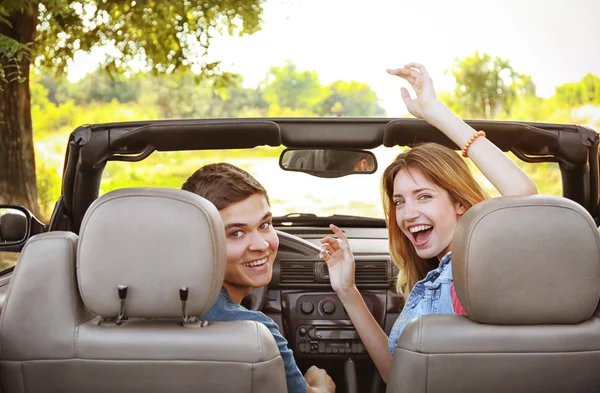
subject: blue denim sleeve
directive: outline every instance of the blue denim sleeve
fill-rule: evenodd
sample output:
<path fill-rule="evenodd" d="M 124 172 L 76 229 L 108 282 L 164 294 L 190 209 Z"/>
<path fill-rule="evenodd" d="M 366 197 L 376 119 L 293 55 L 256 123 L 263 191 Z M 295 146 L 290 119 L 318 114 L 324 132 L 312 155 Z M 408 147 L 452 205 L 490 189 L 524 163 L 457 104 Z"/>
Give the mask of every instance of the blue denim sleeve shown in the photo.
<path fill-rule="evenodd" d="M 272 319 L 261 313 L 260 313 L 265 319 L 258 321 L 266 326 L 271 332 L 279 348 L 285 368 L 288 392 L 289 393 L 306 393 L 307 389 L 306 381 L 298 368 L 293 355 L 293 351 L 289 349 L 287 340 L 282 336 L 276 323 Z"/>

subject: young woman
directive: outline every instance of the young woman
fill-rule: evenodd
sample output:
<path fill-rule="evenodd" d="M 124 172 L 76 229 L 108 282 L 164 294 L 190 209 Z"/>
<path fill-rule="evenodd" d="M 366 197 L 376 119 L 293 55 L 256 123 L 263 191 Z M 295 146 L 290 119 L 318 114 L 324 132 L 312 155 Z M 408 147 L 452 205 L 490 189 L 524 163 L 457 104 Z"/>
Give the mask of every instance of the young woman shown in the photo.
<path fill-rule="evenodd" d="M 400 273 L 397 280 L 397 291 L 405 296 L 405 305 L 388 338 L 371 314 L 355 285 L 354 276 L 354 260 L 346 236 L 334 225 L 330 226 L 337 238 L 327 237 L 322 240 L 321 257 L 327 262 L 332 287 L 337 293 L 383 379 L 387 383 L 396 341 L 409 320 L 421 315 L 465 312 L 457 301 L 452 282 L 451 255 L 451 243 L 458 220 L 473 205 L 488 197 L 475 180 L 461 157 L 454 150 L 428 142 L 400 154 L 386 169 L 382 178 L 382 197 L 389 232 L 390 252 L 393 262 L 399 267 Z M 457 117 L 436 98 L 432 81 L 424 66 L 411 62 L 402 68 L 386 70 L 389 74 L 398 76 L 408 81 L 418 96 L 413 100 L 406 88 L 401 89 L 403 99 L 410 113 L 425 120 L 440 130 L 462 149 L 463 156 L 468 156 L 503 196 L 537 194 L 536 186 L 526 174 L 498 148 L 486 138 L 484 132 L 476 131 Z"/>

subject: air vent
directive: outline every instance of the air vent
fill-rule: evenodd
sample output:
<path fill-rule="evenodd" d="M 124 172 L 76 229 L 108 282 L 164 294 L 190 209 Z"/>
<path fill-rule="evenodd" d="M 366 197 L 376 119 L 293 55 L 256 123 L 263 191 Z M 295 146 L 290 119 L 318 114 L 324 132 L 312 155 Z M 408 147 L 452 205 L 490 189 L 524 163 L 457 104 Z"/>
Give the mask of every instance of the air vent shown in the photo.
<path fill-rule="evenodd" d="M 355 279 L 357 285 L 364 284 L 382 284 L 384 285 L 388 283 L 388 279 L 387 268 L 388 265 L 386 261 L 369 261 L 365 262 L 357 263 L 355 267 Z"/>
<path fill-rule="evenodd" d="M 314 262 L 310 261 L 281 261 L 281 284 L 311 284 L 315 282 L 314 275 Z"/>

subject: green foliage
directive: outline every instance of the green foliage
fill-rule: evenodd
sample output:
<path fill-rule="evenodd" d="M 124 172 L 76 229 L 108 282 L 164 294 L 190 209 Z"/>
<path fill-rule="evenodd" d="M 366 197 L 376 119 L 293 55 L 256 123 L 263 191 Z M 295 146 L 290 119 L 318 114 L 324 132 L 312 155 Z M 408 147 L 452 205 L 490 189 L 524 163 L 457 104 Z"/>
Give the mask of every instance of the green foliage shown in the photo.
<path fill-rule="evenodd" d="M 47 222 L 48 222 L 55 204 L 61 192 L 61 184 L 62 178 L 59 167 L 54 166 L 47 163 L 40 159 L 37 161 L 36 168 L 37 194 L 40 211 L 43 215 L 42 219 Z"/>
<path fill-rule="evenodd" d="M 485 54 L 477 54 L 455 62 L 451 70 L 457 81 L 457 85 L 453 93 L 446 92 L 439 94 L 439 99 L 462 118 L 491 118 L 500 120 L 549 122 L 553 123 L 590 124 L 590 119 L 579 115 L 572 109 L 585 105 L 600 105 L 600 78 L 592 74 L 588 74 L 579 82 L 566 84 L 557 87 L 555 95 L 548 100 L 535 95 L 535 85 L 531 77 L 516 72 L 508 61 Z M 562 185 L 558 165 L 553 163 L 531 164 L 522 162 L 512 155 L 513 159 L 534 181 L 538 187 L 538 191 L 543 194 L 562 195 Z M 485 185 L 487 180 L 481 174 L 477 179 Z M 473 165 L 472 171 L 479 173 Z M 487 189 L 492 190 L 490 183 Z"/>
<path fill-rule="evenodd" d="M 502 110 L 509 112 L 514 101 L 520 96 L 535 95 L 535 86 L 530 77 L 516 72 L 512 67 L 509 60 L 504 60 L 485 53 L 480 55 L 477 51 L 474 56 L 456 60 L 450 71 L 456 80 L 456 85 L 453 95 L 447 95 L 443 97 L 452 109 L 457 109 L 464 117 L 489 119 L 493 118 Z"/>
<path fill-rule="evenodd" d="M 266 79 L 263 83 L 264 87 L 264 100 L 270 104 L 268 116 L 351 116 L 355 117 L 384 116 L 385 112 L 381 106 L 376 94 L 368 84 L 354 81 L 349 82 L 343 81 L 336 81 L 327 86 L 322 85 L 315 71 L 298 72 L 294 63 L 288 62 L 284 66 L 271 68 Z"/>
<path fill-rule="evenodd" d="M 126 77 L 122 75 L 110 76 L 103 70 L 99 69 L 89 74 L 84 78 L 73 84 L 63 82 L 57 89 L 55 96 L 56 100 L 60 102 L 65 102 L 69 100 L 73 100 L 79 104 L 87 105 L 93 102 L 109 102 L 116 100 L 122 103 L 128 103 L 136 101 L 140 94 L 141 84 L 139 78 L 133 77 Z"/>
<path fill-rule="evenodd" d="M 169 1 L 147 0 L 137 1 L 105 0 L 101 1 L 83 0 L 72 2 L 56 0 L 41 0 L 39 10 L 39 23 L 36 50 L 38 64 L 62 72 L 66 71 L 68 61 L 72 60 L 76 51 L 81 50 L 89 52 L 93 49 L 107 46 L 113 50 L 106 57 L 103 68 L 115 75 L 126 72 L 134 61 L 146 65 L 155 73 L 171 73 L 177 69 L 196 70 L 200 79 L 230 80 L 232 75 L 220 71 L 218 62 L 207 62 L 206 58 L 213 34 L 226 32 L 239 35 L 252 34 L 260 29 L 262 0 L 203 0 Z"/>
<path fill-rule="evenodd" d="M 315 71 L 310 71 L 298 72 L 294 63 L 289 62 L 281 67 L 272 67 L 269 72 L 265 81 L 264 97 L 267 102 L 272 105 L 276 105 L 283 108 L 311 110 L 322 100 L 325 93 L 323 86 L 321 84 Z"/>
<path fill-rule="evenodd" d="M 317 105 L 317 113 L 323 116 L 362 116 L 367 117 L 380 116 L 384 116 L 385 112 L 379 104 L 376 93 L 372 90 L 368 84 L 354 81 L 350 82 L 340 81 L 336 81 L 326 87 L 326 91 L 324 99 Z"/>
<path fill-rule="evenodd" d="M 24 70 L 21 64 L 22 60 L 30 58 L 30 52 L 29 48 L 30 44 L 22 44 L 15 40 L 3 34 L 0 34 L 0 92 L 4 87 L 4 86 L 14 81 L 24 82 L 26 78 L 26 70 Z M 10 25 L 10 22 L 4 18 L 0 16 L 0 23 L 4 23 Z"/>
<path fill-rule="evenodd" d="M 588 73 L 581 81 L 574 83 L 570 83 L 564 84 L 556 88 L 556 99 L 559 103 L 572 108 L 589 104 L 596 105 L 600 105 L 600 79 L 598 76 Z"/>
<path fill-rule="evenodd" d="M 145 119 L 223 117 L 273 116 L 282 117 L 309 116 L 377 116 L 383 113 L 376 95 L 367 84 L 353 81 L 337 81 L 323 87 L 315 71 L 299 72 L 291 62 L 281 67 L 272 67 L 271 77 L 255 88 L 242 87 L 242 80 L 234 78 L 231 86 L 218 88 L 213 83 L 203 82 L 196 84 L 194 74 L 178 72 L 158 77 L 148 73 L 112 78 L 100 71 L 90 74 L 80 81 L 72 84 L 65 80 L 34 73 L 31 85 L 31 94 L 40 205 L 47 217 L 60 192 L 60 176 L 68 133 L 81 124 Z M 253 150 L 156 153 L 141 163 L 110 162 L 105 169 L 101 186 L 102 193 L 122 187 L 148 185 L 178 188 L 191 173 L 203 164 L 210 162 L 237 160 L 242 163 L 258 159 L 273 159 L 279 155 L 281 148 L 258 147 Z M 507 120 L 522 120 L 563 123 L 586 123 L 589 119 L 578 117 L 559 92 L 549 100 L 534 95 L 535 87 L 529 77 L 523 77 L 511 86 L 516 94 L 510 95 L 507 90 L 500 100 L 503 104 L 493 118 Z M 541 193 L 562 195 L 560 172 L 556 164 L 529 164 L 510 156 L 531 176 Z M 332 213 L 335 209 L 352 208 L 360 209 L 367 215 L 380 216 L 380 206 L 356 204 L 352 206 L 330 206 Z M 452 94 L 442 93 L 439 99 L 450 100 L 454 111 L 464 118 L 469 113 L 461 100 L 452 100 Z M 494 193 L 493 188 L 482 175 L 478 174 L 478 180 Z M 598 77 L 592 76 L 572 85 L 590 85 L 589 80 L 595 81 Z"/>
<path fill-rule="evenodd" d="M 381 107 L 375 92 L 367 84 L 354 81 L 337 81 L 327 86 L 321 85 L 315 72 L 298 72 L 291 62 L 282 67 L 272 67 L 272 78 L 268 79 L 254 88 L 242 87 L 242 81 L 239 76 L 233 79 L 230 86 L 220 87 L 206 81 L 197 84 L 195 80 L 196 76 L 188 72 L 176 72 L 169 75 L 155 76 L 148 73 L 140 73 L 130 76 L 119 76 L 112 78 L 100 70 L 95 71 L 76 83 L 70 83 L 64 79 L 50 77 L 46 74 L 37 75 L 36 84 L 41 84 L 48 91 L 44 94 L 50 102 L 60 105 L 67 105 L 70 101 L 86 106 L 95 103 L 107 103 L 116 100 L 121 103 L 156 108 L 158 118 L 256 117 L 275 116 L 287 117 L 292 116 L 382 116 L 386 113 Z M 50 118 L 55 115 L 50 107 Z"/>

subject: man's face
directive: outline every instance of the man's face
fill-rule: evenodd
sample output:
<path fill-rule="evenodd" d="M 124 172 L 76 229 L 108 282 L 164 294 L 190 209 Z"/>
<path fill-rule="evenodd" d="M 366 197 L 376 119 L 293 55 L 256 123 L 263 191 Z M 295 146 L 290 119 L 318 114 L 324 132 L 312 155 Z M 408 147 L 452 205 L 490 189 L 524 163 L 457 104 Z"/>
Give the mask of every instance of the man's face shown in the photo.
<path fill-rule="evenodd" d="M 231 204 L 219 212 L 225 227 L 227 243 L 227 263 L 224 282 L 223 286 L 227 289 L 233 299 L 240 299 L 253 288 L 267 285 L 272 277 L 272 268 L 279 243 L 277 235 L 272 225 L 272 215 L 266 199 L 262 194 L 255 194 L 242 201 Z"/>

